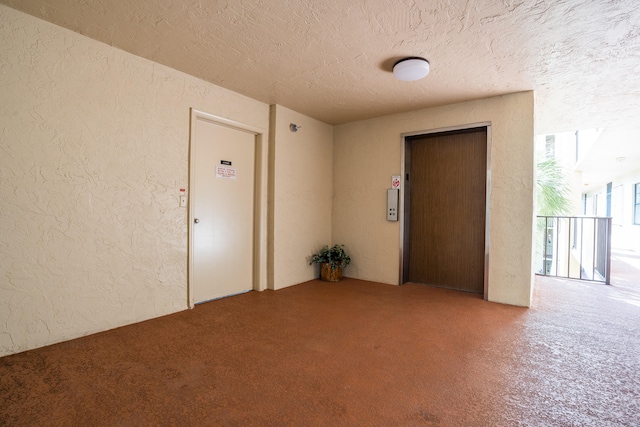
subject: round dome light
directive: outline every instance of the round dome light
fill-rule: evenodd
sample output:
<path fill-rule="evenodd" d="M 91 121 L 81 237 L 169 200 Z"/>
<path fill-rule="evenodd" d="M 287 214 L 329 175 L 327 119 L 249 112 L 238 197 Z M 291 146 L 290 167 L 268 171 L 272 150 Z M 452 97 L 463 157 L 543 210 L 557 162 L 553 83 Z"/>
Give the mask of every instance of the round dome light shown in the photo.
<path fill-rule="evenodd" d="M 393 74 L 398 80 L 407 81 L 413 81 L 421 79 L 427 76 L 430 70 L 430 64 L 426 59 L 418 57 L 411 57 L 397 61 L 393 67 Z"/>

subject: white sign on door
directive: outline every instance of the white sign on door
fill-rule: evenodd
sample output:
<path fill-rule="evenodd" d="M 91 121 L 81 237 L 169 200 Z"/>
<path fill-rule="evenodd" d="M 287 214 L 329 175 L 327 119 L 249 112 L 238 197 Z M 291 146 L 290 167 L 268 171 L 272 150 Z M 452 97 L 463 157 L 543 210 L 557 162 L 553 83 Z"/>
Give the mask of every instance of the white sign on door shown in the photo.
<path fill-rule="evenodd" d="M 222 165 L 218 165 L 217 167 L 216 165 L 216 178 L 223 179 L 237 180 L 237 173 L 236 168 L 231 167 Z"/>
<path fill-rule="evenodd" d="M 391 188 L 394 189 L 399 189 L 401 184 L 401 176 L 397 175 L 399 176 L 392 176 L 392 184 Z"/>

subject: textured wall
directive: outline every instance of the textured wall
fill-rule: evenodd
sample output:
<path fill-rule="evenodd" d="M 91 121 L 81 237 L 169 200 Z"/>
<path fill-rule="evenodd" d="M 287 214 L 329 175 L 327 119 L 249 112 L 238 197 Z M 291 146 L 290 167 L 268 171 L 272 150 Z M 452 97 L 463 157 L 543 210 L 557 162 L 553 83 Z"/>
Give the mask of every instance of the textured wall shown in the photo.
<path fill-rule="evenodd" d="M 185 309 L 187 305 L 187 210 L 178 206 L 178 189 L 188 187 L 189 107 L 194 108 L 268 130 L 268 106 L 0 5 L 0 94 L 0 205 L 0 356 L 52 343 Z"/>
<path fill-rule="evenodd" d="M 391 177 L 400 173 L 402 165 L 402 133 L 420 131 L 483 122 L 492 122 L 491 170 L 489 299 L 498 302 L 526 306 L 530 305 L 532 274 L 532 245 L 534 173 L 534 100 L 532 91 L 465 103 L 395 115 L 337 126 L 334 133 L 334 177 L 333 240 L 347 244 L 352 252 L 353 263 L 346 271 L 347 276 L 393 284 L 399 282 L 400 224 L 385 221 L 386 189 L 390 187 Z"/>
<path fill-rule="evenodd" d="M 271 127 L 272 143 L 270 156 L 272 221 L 270 233 L 270 261 L 271 269 L 270 288 L 277 289 L 310 280 L 318 276 L 317 266 L 308 266 L 308 257 L 323 246 L 331 243 L 333 134 L 333 127 L 275 104 L 271 110 Z M 296 132 L 291 132 L 289 128 L 292 122 L 302 127 Z"/>

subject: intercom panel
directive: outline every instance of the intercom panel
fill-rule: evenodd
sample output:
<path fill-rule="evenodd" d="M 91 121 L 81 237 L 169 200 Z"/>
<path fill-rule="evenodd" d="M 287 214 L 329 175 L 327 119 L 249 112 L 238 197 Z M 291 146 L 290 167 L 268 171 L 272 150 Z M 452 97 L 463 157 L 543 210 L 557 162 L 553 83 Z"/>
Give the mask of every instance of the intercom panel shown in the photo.
<path fill-rule="evenodd" d="M 398 209 L 399 189 L 387 189 L 387 221 L 398 221 Z"/>

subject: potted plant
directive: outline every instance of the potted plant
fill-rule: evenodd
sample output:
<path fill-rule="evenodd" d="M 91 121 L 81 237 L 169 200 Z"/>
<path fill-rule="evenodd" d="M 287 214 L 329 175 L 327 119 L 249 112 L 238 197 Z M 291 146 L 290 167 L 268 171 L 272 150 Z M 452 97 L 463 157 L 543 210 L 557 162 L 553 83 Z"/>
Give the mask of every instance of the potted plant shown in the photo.
<path fill-rule="evenodd" d="M 330 248 L 329 246 L 325 246 L 318 252 L 312 255 L 310 259 L 310 264 L 318 263 L 321 264 L 321 280 L 334 282 L 342 280 L 343 268 L 346 267 L 351 261 L 351 257 L 345 253 L 344 246 L 336 244 Z"/>

